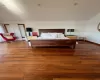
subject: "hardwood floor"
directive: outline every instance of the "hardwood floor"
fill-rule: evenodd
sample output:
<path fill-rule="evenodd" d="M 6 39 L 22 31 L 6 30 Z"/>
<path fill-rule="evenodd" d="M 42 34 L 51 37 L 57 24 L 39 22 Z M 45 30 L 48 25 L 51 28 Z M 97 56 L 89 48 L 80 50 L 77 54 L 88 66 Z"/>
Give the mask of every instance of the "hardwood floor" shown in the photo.
<path fill-rule="evenodd" d="M 22 41 L 22 42 L 3 43 L 0 43 L 0 80 L 100 80 L 100 46 L 99 46 L 85 42 L 79 42 L 79 45 L 78 43 L 75 50 L 74 50 L 66 48 L 33 48 L 33 49 L 29 47 L 28 46 L 26 42 Z"/>

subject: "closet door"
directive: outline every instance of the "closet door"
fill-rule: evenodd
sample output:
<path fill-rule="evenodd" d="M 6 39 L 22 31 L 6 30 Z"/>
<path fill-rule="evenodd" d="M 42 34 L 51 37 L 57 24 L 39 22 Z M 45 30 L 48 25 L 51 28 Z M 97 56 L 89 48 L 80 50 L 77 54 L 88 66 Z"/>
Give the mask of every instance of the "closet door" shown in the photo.
<path fill-rule="evenodd" d="M 19 26 L 19 30 L 21 35 L 22 40 L 25 40 L 26 38 L 25 29 L 23 25 L 17 25 Z"/>

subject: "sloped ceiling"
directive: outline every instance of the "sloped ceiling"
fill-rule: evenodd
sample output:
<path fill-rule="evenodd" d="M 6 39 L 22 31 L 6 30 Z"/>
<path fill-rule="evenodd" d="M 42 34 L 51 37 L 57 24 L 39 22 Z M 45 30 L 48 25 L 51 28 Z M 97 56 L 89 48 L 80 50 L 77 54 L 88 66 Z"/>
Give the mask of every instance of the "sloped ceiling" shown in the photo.
<path fill-rule="evenodd" d="M 1 22 L 10 21 L 75 21 L 88 20 L 99 13 L 100 13 L 100 0 L 0 0 L 0 20 Z"/>

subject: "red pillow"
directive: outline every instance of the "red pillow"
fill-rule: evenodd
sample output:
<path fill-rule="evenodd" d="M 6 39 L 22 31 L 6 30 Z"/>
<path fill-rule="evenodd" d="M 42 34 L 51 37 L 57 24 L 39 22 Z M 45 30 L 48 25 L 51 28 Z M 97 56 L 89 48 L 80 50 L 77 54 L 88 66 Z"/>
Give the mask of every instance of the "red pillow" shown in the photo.
<path fill-rule="evenodd" d="M 36 32 L 32 32 L 33 37 L 34 36 L 38 36 L 38 33 Z"/>

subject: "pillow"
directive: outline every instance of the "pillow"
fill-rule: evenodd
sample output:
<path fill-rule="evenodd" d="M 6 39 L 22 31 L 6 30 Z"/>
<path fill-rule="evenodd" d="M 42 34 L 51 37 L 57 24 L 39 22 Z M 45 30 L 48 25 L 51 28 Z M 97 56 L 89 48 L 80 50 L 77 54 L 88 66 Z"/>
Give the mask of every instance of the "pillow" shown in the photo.
<path fill-rule="evenodd" d="M 41 33 L 41 37 L 47 39 L 45 38 L 49 39 L 53 39 L 57 38 L 57 33 Z"/>
<path fill-rule="evenodd" d="M 50 37 L 53 38 L 57 38 L 57 33 L 49 33 Z"/>
<path fill-rule="evenodd" d="M 13 37 L 11 36 L 3 36 L 6 37 L 8 39 L 13 39 Z"/>
<path fill-rule="evenodd" d="M 57 33 L 57 38 L 64 38 L 65 37 L 63 33 Z"/>
<path fill-rule="evenodd" d="M 3 36 L 10 36 L 10 33 L 4 33 Z"/>
<path fill-rule="evenodd" d="M 46 39 L 47 38 L 48 38 L 51 39 L 49 38 L 53 39 L 60 38 L 64 38 L 64 34 L 60 33 L 41 33 L 41 37 Z"/>
<path fill-rule="evenodd" d="M 42 38 L 46 38 L 50 36 L 48 33 L 41 33 L 41 36 Z"/>

